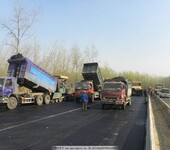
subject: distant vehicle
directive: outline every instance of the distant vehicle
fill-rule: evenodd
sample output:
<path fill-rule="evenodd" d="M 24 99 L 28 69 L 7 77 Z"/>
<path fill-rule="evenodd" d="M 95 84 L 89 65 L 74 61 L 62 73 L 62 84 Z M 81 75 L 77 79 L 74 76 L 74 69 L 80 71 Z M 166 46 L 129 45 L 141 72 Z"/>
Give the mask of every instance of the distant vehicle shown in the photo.
<path fill-rule="evenodd" d="M 104 109 L 106 105 L 112 105 L 120 107 L 118 106 L 120 106 L 122 110 L 124 110 L 126 105 L 131 105 L 131 96 L 132 92 L 131 83 L 126 78 L 122 77 L 118 76 L 120 77 L 111 78 L 113 79 L 108 79 L 104 82 L 102 86 L 101 93 L 100 97 L 101 97 L 102 108 Z"/>
<path fill-rule="evenodd" d="M 159 95 L 159 91 L 163 88 L 163 85 L 161 84 L 156 84 L 154 90 L 155 94 Z"/>
<path fill-rule="evenodd" d="M 170 89 L 168 88 L 162 88 L 159 93 L 160 98 L 170 98 Z"/>
<path fill-rule="evenodd" d="M 135 96 L 133 95 L 137 96 L 135 95 L 139 96 L 142 96 L 143 94 L 142 84 L 141 81 L 132 81 L 132 95 Z"/>

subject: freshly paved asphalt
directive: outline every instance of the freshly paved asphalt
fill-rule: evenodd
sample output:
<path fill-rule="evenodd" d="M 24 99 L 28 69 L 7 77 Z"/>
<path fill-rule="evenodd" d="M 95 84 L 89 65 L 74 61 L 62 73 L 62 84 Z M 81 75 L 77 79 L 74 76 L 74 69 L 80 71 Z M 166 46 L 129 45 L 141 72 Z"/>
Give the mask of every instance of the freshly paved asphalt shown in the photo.
<path fill-rule="evenodd" d="M 53 146 L 94 146 L 118 146 L 118 150 L 144 150 L 145 146 L 145 139 L 146 133 L 145 129 L 146 119 L 146 105 L 143 97 L 132 97 L 132 106 L 127 106 L 125 110 L 121 110 L 117 108 L 113 108 L 109 107 L 103 110 L 99 101 L 97 101 L 91 105 L 89 110 L 85 111 L 81 110 L 81 103 L 69 102 L 64 102 L 56 104 L 52 104 L 39 106 L 34 105 L 20 106 L 14 110 L 7 110 L 1 106 L 0 111 L 0 150 L 28 150 L 51 150 Z"/>

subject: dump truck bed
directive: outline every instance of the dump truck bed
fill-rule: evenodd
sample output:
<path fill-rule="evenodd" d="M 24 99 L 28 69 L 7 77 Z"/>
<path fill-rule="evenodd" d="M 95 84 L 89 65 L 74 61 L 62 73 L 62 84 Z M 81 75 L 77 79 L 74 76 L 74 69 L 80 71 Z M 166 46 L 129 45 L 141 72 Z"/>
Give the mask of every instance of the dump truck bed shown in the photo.
<path fill-rule="evenodd" d="M 100 84 L 101 85 L 103 82 L 102 76 L 100 70 L 100 69 L 98 65 L 98 63 L 94 62 L 96 63 L 85 63 L 83 67 L 82 74 L 82 75 L 84 79 L 85 80 L 89 81 L 92 80 L 94 84 L 94 88 L 96 92 L 98 89 Z"/>
<path fill-rule="evenodd" d="M 15 55 L 8 59 L 9 66 L 8 69 L 7 76 L 16 77 L 17 79 L 17 83 L 21 86 L 22 86 L 26 87 L 30 89 L 34 92 L 52 92 L 56 91 L 57 83 L 57 78 L 52 76 L 44 70 L 37 65 L 35 64 L 27 58 L 20 55 Z"/>

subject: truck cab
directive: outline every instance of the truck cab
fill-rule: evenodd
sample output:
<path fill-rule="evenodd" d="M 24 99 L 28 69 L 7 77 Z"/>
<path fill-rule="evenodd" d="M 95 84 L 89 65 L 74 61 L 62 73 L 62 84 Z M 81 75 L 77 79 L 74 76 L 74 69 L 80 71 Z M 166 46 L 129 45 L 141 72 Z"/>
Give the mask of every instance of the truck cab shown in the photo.
<path fill-rule="evenodd" d="M 60 75 L 56 76 L 58 80 L 57 90 L 55 90 L 59 92 L 55 92 L 54 96 L 53 97 L 54 100 L 55 98 L 56 102 L 61 102 L 66 99 L 67 95 L 68 95 L 68 91 L 66 82 L 68 79 L 68 77 L 67 76 Z"/>
<path fill-rule="evenodd" d="M 132 94 L 133 96 L 137 95 L 138 96 L 142 96 L 143 95 L 142 82 L 140 81 L 132 81 Z"/>
<path fill-rule="evenodd" d="M 1 77 L 0 80 L 0 103 L 6 104 L 7 106 L 7 108 L 12 109 L 16 108 L 18 104 L 18 100 L 17 96 L 18 90 L 17 82 L 16 78 L 12 77 Z"/>
<path fill-rule="evenodd" d="M 77 82 L 75 86 L 75 99 L 78 103 L 80 100 L 80 98 L 83 92 L 83 90 L 84 92 L 85 90 L 88 95 L 89 98 L 93 103 L 94 99 L 94 90 L 93 81 L 79 81 L 81 82 Z"/>
<path fill-rule="evenodd" d="M 4 102 L 2 103 L 7 103 L 8 98 L 13 94 L 16 94 L 18 90 L 18 88 L 16 86 L 16 78 L 12 77 L 1 77 L 0 80 L 0 101 Z"/>
<path fill-rule="evenodd" d="M 103 83 L 101 92 L 100 97 L 102 105 L 103 110 L 104 109 L 106 105 L 110 105 L 119 106 L 124 110 L 126 105 L 127 104 L 131 105 L 131 95 L 132 91 L 131 88 L 131 84 L 128 80 L 123 77 L 117 77 L 110 79 L 106 81 Z"/>
<path fill-rule="evenodd" d="M 109 104 L 112 105 L 123 105 L 124 101 L 124 99 L 126 96 L 126 91 L 125 84 L 121 82 L 105 82 L 103 85 L 103 87 L 101 93 L 101 101 L 103 105 L 104 106 L 108 104 L 109 106 Z"/>

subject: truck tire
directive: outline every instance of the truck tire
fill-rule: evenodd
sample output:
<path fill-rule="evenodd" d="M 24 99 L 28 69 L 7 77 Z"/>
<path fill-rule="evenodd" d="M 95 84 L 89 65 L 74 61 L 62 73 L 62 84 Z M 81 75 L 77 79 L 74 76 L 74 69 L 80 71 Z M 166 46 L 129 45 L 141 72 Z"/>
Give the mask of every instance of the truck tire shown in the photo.
<path fill-rule="evenodd" d="M 102 109 L 104 110 L 105 109 L 105 105 L 103 103 L 102 105 Z"/>
<path fill-rule="evenodd" d="M 44 98 L 44 104 L 49 104 L 51 100 L 50 95 L 45 95 Z"/>
<path fill-rule="evenodd" d="M 143 96 L 143 91 L 141 91 L 141 96 Z"/>
<path fill-rule="evenodd" d="M 131 106 L 131 98 L 128 103 L 128 106 Z"/>
<path fill-rule="evenodd" d="M 76 96 L 75 100 L 78 104 L 80 102 L 80 98 L 77 98 Z"/>
<path fill-rule="evenodd" d="M 91 101 L 93 104 L 94 100 L 94 93 L 91 98 Z"/>
<path fill-rule="evenodd" d="M 122 110 L 125 110 L 126 105 L 125 102 L 121 105 Z"/>
<path fill-rule="evenodd" d="M 16 108 L 18 104 L 18 102 L 16 98 L 15 97 L 11 97 L 8 99 L 7 108 L 11 110 Z"/>
<path fill-rule="evenodd" d="M 61 96 L 59 99 L 59 102 L 62 102 L 63 100 L 63 98 Z"/>
<path fill-rule="evenodd" d="M 136 95 L 136 90 L 134 89 L 132 89 L 132 94 L 133 96 Z"/>
<path fill-rule="evenodd" d="M 40 95 L 38 95 L 35 100 L 36 104 L 39 106 L 43 104 L 43 97 Z"/>

